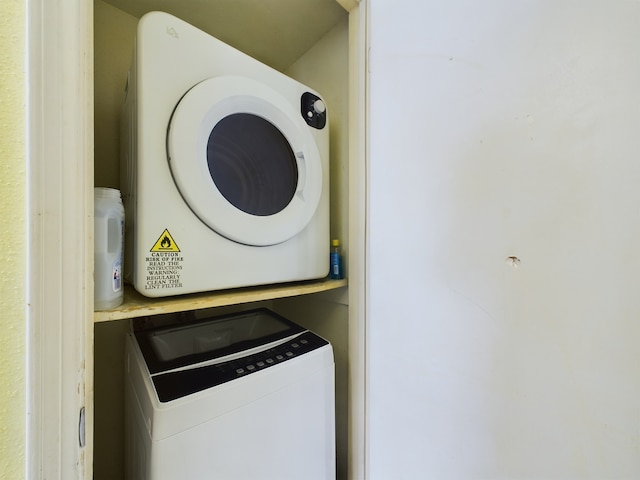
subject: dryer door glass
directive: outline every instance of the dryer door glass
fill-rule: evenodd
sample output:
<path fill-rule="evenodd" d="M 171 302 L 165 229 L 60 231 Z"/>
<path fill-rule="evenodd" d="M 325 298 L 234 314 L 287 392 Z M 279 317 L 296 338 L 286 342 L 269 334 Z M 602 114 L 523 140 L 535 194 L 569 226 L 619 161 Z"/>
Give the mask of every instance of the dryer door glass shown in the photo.
<path fill-rule="evenodd" d="M 263 216 L 276 214 L 287 206 L 295 194 L 298 182 L 298 173 L 295 156 L 286 138 L 273 124 L 258 116 L 245 113 L 238 113 L 227 116 L 214 126 L 207 144 L 207 162 L 211 176 L 217 188 L 226 199 L 237 208 L 249 214 Z"/>

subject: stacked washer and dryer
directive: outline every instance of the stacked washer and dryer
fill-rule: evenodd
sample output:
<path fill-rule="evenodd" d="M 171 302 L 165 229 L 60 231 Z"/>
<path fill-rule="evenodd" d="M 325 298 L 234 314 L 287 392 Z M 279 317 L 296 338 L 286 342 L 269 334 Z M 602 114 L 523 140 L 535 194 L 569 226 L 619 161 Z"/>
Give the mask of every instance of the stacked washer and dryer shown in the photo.
<path fill-rule="evenodd" d="M 157 297 L 326 277 L 329 265 L 329 127 L 325 103 L 317 92 L 248 56 L 175 17 L 162 12 L 150 12 L 140 19 L 127 87 L 122 124 L 121 186 L 126 213 L 125 278 L 144 296 Z M 328 342 L 272 312 L 263 310 L 218 318 L 196 319 L 187 323 L 132 332 L 126 339 L 127 479 L 335 479 L 334 398 L 333 352 Z"/>

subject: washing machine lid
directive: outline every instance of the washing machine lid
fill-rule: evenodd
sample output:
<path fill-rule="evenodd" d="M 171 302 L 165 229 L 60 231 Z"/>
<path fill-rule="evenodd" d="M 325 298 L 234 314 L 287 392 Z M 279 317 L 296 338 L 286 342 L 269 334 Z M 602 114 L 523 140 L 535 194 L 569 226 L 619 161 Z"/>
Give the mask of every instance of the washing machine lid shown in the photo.
<path fill-rule="evenodd" d="M 308 126 L 297 109 L 281 95 L 270 87 L 249 78 L 237 76 L 221 76 L 207 79 L 193 86 L 179 101 L 171 118 L 167 136 L 167 150 L 170 168 L 176 185 L 184 200 L 197 217 L 218 234 L 239 243 L 255 246 L 267 246 L 284 242 L 301 232 L 313 217 L 320 201 L 323 178 L 321 158 Z"/>
<path fill-rule="evenodd" d="M 199 364 L 245 352 L 287 338 L 305 331 L 304 328 L 267 309 L 256 309 L 250 311 L 206 318 L 187 323 L 136 331 L 135 336 L 150 374 L 169 371 Z"/>

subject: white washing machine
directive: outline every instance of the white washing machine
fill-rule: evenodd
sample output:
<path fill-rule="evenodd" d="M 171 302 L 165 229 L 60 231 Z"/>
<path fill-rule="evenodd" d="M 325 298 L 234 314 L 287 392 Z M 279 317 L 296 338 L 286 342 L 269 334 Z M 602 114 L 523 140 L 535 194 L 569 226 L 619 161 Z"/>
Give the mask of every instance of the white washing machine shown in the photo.
<path fill-rule="evenodd" d="M 126 212 L 125 276 L 141 294 L 152 297 L 325 277 L 329 272 L 329 126 L 325 103 L 317 92 L 231 47 L 179 19 L 163 12 L 151 12 L 142 17 L 138 25 L 134 55 L 129 75 L 122 122 L 121 186 Z"/>
<path fill-rule="evenodd" d="M 334 360 L 331 345 L 324 339 L 268 310 L 261 309 L 197 322 L 138 331 L 126 337 L 125 415 L 126 419 L 126 479 L 131 480 L 301 480 L 335 480 Z"/>

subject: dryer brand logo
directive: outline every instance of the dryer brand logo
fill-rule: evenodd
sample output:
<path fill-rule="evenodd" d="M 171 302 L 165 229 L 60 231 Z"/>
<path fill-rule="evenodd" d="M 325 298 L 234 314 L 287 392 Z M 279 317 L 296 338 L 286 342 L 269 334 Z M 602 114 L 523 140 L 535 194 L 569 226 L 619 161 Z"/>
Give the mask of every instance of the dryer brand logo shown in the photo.
<path fill-rule="evenodd" d="M 146 268 L 146 276 L 145 289 L 148 290 L 178 288 L 182 287 L 181 276 L 184 260 L 179 248 L 169 231 L 166 228 L 150 250 L 150 255 L 145 258 Z"/>
<path fill-rule="evenodd" d="M 173 27 L 167 26 L 166 29 L 166 34 L 176 39 L 179 39 L 179 35 L 175 28 Z"/>

